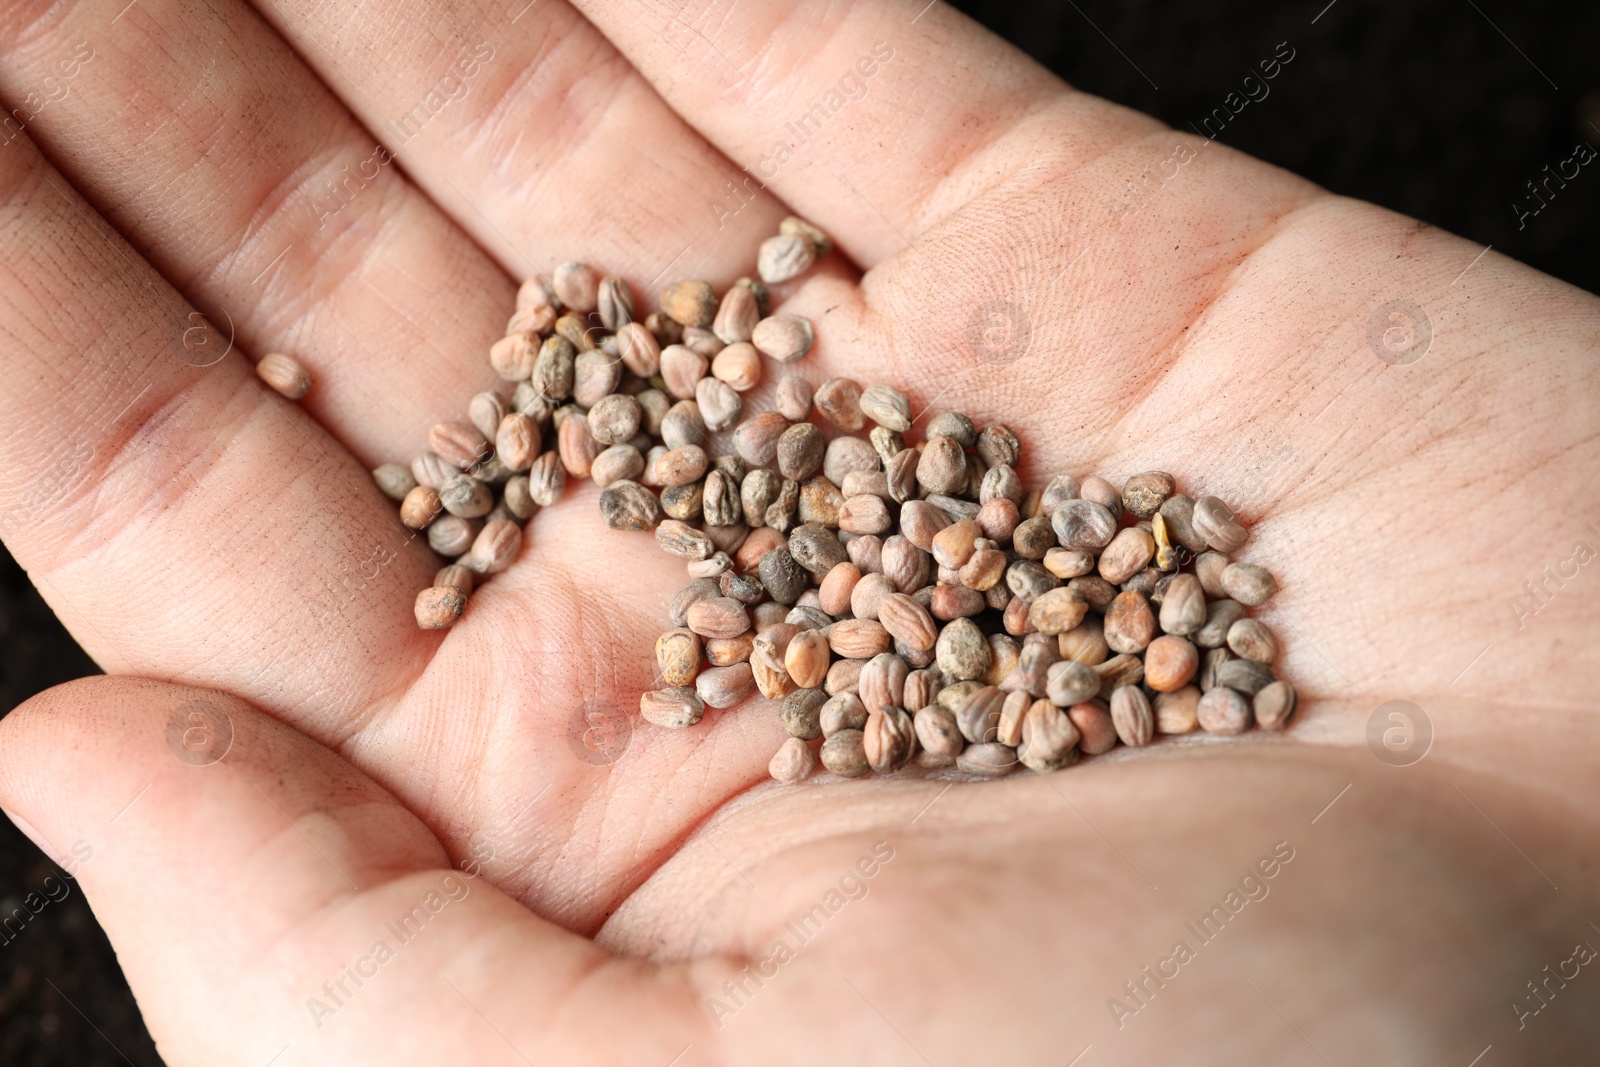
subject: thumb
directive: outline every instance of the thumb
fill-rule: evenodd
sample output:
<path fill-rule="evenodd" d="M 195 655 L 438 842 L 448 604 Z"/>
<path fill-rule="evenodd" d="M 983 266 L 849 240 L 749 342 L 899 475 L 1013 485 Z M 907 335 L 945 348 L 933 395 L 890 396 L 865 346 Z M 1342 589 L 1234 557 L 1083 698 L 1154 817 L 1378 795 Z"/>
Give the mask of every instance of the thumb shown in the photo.
<path fill-rule="evenodd" d="M 171 1067 L 202 1064 L 505 1063 L 619 1060 L 666 1063 L 701 1036 L 705 1023 L 682 976 L 613 958 L 589 942 L 540 919 L 467 869 L 453 870 L 437 838 L 389 794 L 331 751 L 230 696 L 145 680 L 100 676 L 52 689 L 0 720 L 0 806 L 80 884 L 116 949 L 158 1048 Z M 631 1020 L 624 1033 L 607 1022 L 619 1017 Z"/>

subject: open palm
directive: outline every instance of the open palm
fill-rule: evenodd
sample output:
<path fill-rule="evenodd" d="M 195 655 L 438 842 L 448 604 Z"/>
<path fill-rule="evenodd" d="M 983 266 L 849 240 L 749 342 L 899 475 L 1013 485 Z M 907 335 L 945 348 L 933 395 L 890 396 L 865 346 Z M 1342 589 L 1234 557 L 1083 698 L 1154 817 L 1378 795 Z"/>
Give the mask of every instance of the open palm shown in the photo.
<path fill-rule="evenodd" d="M 1575 993 L 1525 989 L 1574 956 L 1596 888 L 1582 851 L 1594 841 L 1594 616 L 1582 591 L 1523 592 L 1546 564 L 1571 569 L 1596 488 L 1595 300 L 1490 253 L 1071 90 L 943 6 L 914 4 L 392 3 L 138 1 L 121 12 L 29 2 L 5 8 L 0 92 L 14 116 L 0 150 L 0 369 L 9 413 L 0 440 L 0 533 L 78 639 L 112 675 L 45 693 L 0 726 L 0 800 L 89 891 L 169 1063 L 1345 1063 L 1546 1061 L 1596 1040 Z M 1174 742 L 1050 775 L 980 785 L 901 778 L 780 788 L 764 778 L 782 727 L 764 706 L 719 713 L 690 731 L 664 732 L 632 716 L 680 572 L 647 538 L 605 530 L 589 484 L 531 520 L 521 556 L 445 635 L 416 631 L 410 601 L 438 564 L 371 485 L 367 468 L 417 453 L 427 427 L 496 382 L 483 354 L 503 329 L 519 279 L 578 257 L 625 276 L 642 296 L 681 276 L 726 285 L 791 210 L 828 229 L 843 253 L 776 296 L 817 323 L 818 348 L 796 371 L 897 385 L 919 411 L 955 409 L 1018 431 L 1025 478 L 1168 469 L 1184 488 L 1230 499 L 1255 526 L 1247 552 L 1285 587 L 1263 617 L 1281 633 L 1303 714 L 1288 738 Z M 1416 702 L 1434 732 L 1432 759 L 1397 769 L 1367 749 L 1368 715 L 1393 698 Z M 294 351 L 317 377 L 302 410 L 262 390 L 239 354 Z M 1259 894 L 1211 941 L 1187 930 L 1232 890 Z M 204 722 L 207 759 L 169 742 L 190 722 Z"/>

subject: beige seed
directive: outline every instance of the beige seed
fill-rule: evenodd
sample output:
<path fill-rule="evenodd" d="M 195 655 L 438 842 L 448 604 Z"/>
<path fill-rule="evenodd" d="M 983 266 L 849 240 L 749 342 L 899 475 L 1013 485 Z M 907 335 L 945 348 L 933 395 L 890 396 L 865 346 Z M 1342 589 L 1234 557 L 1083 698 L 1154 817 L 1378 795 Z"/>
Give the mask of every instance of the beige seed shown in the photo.
<path fill-rule="evenodd" d="M 586 313 L 596 310 L 600 277 L 592 267 L 582 263 L 568 262 L 558 266 L 553 273 L 551 283 L 556 296 L 565 307 L 580 313 Z"/>
<path fill-rule="evenodd" d="M 805 741 L 797 737 L 788 737 L 770 761 L 768 769 L 772 778 L 784 784 L 795 784 L 810 776 L 814 771 L 818 762 L 816 754 Z"/>
<path fill-rule="evenodd" d="M 687 687 L 673 687 L 662 690 L 642 692 L 640 699 L 641 716 L 650 723 L 667 729 L 681 729 L 697 724 L 704 716 L 705 706 L 695 689 Z"/>
<path fill-rule="evenodd" d="M 785 668 L 795 684 L 803 688 L 815 688 L 821 685 L 826 677 L 830 662 L 829 641 L 820 631 L 806 630 L 797 634 L 789 641 L 784 657 Z"/>
<path fill-rule="evenodd" d="M 1216 686 L 1202 696 L 1197 705 L 1196 714 L 1200 726 L 1208 732 L 1229 735 L 1242 733 L 1249 729 L 1253 720 L 1253 712 L 1248 699 L 1240 693 L 1224 686 Z"/>
<path fill-rule="evenodd" d="M 660 356 L 660 375 L 670 395 L 680 400 L 694 399 L 697 382 L 705 376 L 709 363 L 706 357 L 681 344 L 675 344 L 663 349 Z"/>
<path fill-rule="evenodd" d="M 792 314 L 781 314 L 763 319 L 755 326 L 751 336 L 751 342 L 757 350 L 775 360 L 786 363 L 793 362 L 806 356 L 812 350 L 815 340 L 814 327 L 808 318 Z"/>
<path fill-rule="evenodd" d="M 780 223 L 778 232 L 782 235 L 793 235 L 806 239 L 813 247 L 817 258 L 824 258 L 830 254 L 833 246 L 830 238 L 820 228 L 798 216 L 787 216 Z"/>
<path fill-rule="evenodd" d="M 860 406 L 862 388 L 859 383 L 847 378 L 833 378 L 825 382 L 816 389 L 814 399 L 815 408 L 828 422 L 848 432 L 857 432 L 865 426 L 865 419 Z"/>
<path fill-rule="evenodd" d="M 701 638 L 689 629 L 676 629 L 663 634 L 656 640 L 655 653 L 662 678 L 667 686 L 690 686 L 699 672 L 702 647 Z"/>
<path fill-rule="evenodd" d="M 661 348 L 653 334 L 641 323 L 633 322 L 622 327 L 616 334 L 617 354 L 627 368 L 641 378 L 651 378 L 659 372 Z"/>
<path fill-rule="evenodd" d="M 1202 694 L 1197 686 L 1188 685 L 1172 692 L 1158 693 L 1153 703 L 1157 729 L 1159 733 L 1176 735 L 1190 733 L 1198 728 L 1197 708 Z"/>
<path fill-rule="evenodd" d="M 1108 709 L 1097 701 L 1089 701 L 1072 706 L 1067 711 L 1069 719 L 1080 734 L 1079 748 L 1087 755 L 1098 755 L 1110 751 L 1118 742 L 1118 736 Z"/>
<path fill-rule="evenodd" d="M 1203 496 L 1195 501 L 1192 521 L 1195 530 L 1213 550 L 1231 554 L 1242 548 L 1248 537 L 1248 532 L 1225 504 L 1216 496 Z"/>
<path fill-rule="evenodd" d="M 1122 686 L 1111 694 L 1110 711 L 1113 725 L 1120 740 L 1129 747 L 1141 747 L 1150 743 L 1154 732 L 1154 715 L 1148 699 L 1138 686 Z"/>
<path fill-rule="evenodd" d="M 460 618 L 465 608 L 467 597 L 458 589 L 453 586 L 436 586 L 425 589 L 418 593 L 414 603 L 414 613 L 419 629 L 440 629 L 447 628 Z"/>
<path fill-rule="evenodd" d="M 1224 568 L 1220 576 L 1220 584 L 1225 595 L 1246 606 L 1254 607 L 1264 603 L 1274 595 L 1278 587 L 1276 581 L 1264 567 L 1248 564 L 1233 563 Z"/>
<path fill-rule="evenodd" d="M 744 392 L 757 386 L 761 380 L 761 366 L 759 354 L 753 345 L 743 341 L 731 343 L 717 354 L 712 361 L 710 369 L 713 376 L 737 391 Z M 739 289 L 742 293 L 748 290 Z"/>
<path fill-rule="evenodd" d="M 490 351 L 490 364 L 502 379 L 519 382 L 528 380 L 531 376 L 539 353 L 539 340 L 530 333 L 519 332 L 508 334 L 492 345 Z"/>
<path fill-rule="evenodd" d="M 1295 690 L 1286 682 L 1275 681 L 1260 690 L 1254 697 L 1253 708 L 1256 721 L 1264 730 L 1279 731 L 1287 727 L 1296 709 L 1297 697 Z"/>
<path fill-rule="evenodd" d="M 706 638 L 733 638 L 749 630 L 749 617 L 744 604 L 734 598 L 717 596 L 695 602 L 686 611 L 686 626 L 694 632 Z"/>
<path fill-rule="evenodd" d="M 1101 577 L 1113 584 L 1121 584 L 1145 568 L 1154 555 L 1155 545 L 1151 532 L 1140 527 L 1129 527 L 1118 532 L 1102 552 L 1098 562 L 1098 570 Z"/>
<path fill-rule="evenodd" d="M 462 564 L 450 564 L 440 569 L 436 574 L 433 585 L 439 588 L 447 587 L 454 588 L 465 597 L 470 596 L 474 586 L 474 572 Z"/>
<path fill-rule="evenodd" d="M 822 744 L 819 755 L 824 768 L 831 773 L 844 777 L 859 777 L 867 773 L 870 768 L 864 749 L 864 734 L 862 730 L 846 729 L 829 736 Z"/>
<path fill-rule="evenodd" d="M 797 233 L 781 233 L 763 240 L 758 249 L 757 264 L 759 274 L 763 282 L 770 285 L 788 281 L 804 273 L 813 266 L 816 256 L 816 246 L 806 237 Z"/>
<path fill-rule="evenodd" d="M 909 400 L 905 395 L 887 386 L 873 385 L 863 391 L 858 404 L 863 414 L 881 427 L 894 432 L 902 433 L 910 429 L 911 424 Z"/>
<path fill-rule="evenodd" d="M 312 381 L 308 371 L 296 360 L 284 353 L 267 353 L 256 365 L 256 374 L 273 389 L 290 400 L 298 400 L 304 397 L 311 387 Z"/>
<path fill-rule="evenodd" d="M 420 530 L 429 526 L 440 513 L 442 505 L 438 492 L 432 488 L 419 485 L 412 489 L 401 503 L 400 517 L 403 524 L 412 530 Z"/>
<path fill-rule="evenodd" d="M 1037 598 L 1027 610 L 1028 622 L 1033 629 L 1046 635 L 1059 635 L 1073 629 L 1082 623 L 1089 610 L 1089 605 L 1078 592 L 1066 587 L 1059 587 L 1048 591 Z"/>
<path fill-rule="evenodd" d="M 1158 692 L 1173 692 L 1186 685 L 1194 676 L 1199 666 L 1199 654 L 1195 646 L 1182 636 L 1174 635 L 1163 635 L 1154 639 L 1145 650 L 1145 683 Z"/>
<path fill-rule="evenodd" d="M 908 764 L 916 751 L 917 737 L 912 719 L 902 708 L 886 707 L 879 711 L 870 712 L 863 734 L 863 751 L 869 765 L 879 774 L 889 774 L 899 770 Z"/>
<path fill-rule="evenodd" d="M 714 321 L 718 305 L 718 300 L 712 287 L 707 281 L 690 281 L 674 282 L 662 292 L 659 300 L 662 311 L 673 321 L 682 326 L 710 327 Z"/>
<path fill-rule="evenodd" d="M 1228 647 L 1240 657 L 1269 665 L 1276 659 L 1278 652 L 1278 642 L 1270 629 L 1256 619 L 1241 618 L 1229 627 L 1226 640 Z"/>
<path fill-rule="evenodd" d="M 735 706 L 750 696 L 756 689 L 753 672 L 748 662 L 737 662 L 726 666 L 714 667 L 701 671 L 694 682 L 696 693 L 707 707 L 719 710 Z"/>
<path fill-rule="evenodd" d="M 1144 650 L 1155 636 L 1155 620 L 1147 599 L 1136 591 L 1118 593 L 1104 613 L 1104 632 L 1107 643 L 1112 651 L 1120 653 L 1136 653 Z"/>

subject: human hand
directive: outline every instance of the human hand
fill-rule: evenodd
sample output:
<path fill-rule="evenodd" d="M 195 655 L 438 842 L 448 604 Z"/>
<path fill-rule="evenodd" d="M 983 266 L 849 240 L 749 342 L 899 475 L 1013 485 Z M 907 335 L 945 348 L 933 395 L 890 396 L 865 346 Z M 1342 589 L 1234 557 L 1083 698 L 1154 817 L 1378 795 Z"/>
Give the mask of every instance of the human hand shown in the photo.
<path fill-rule="evenodd" d="M 1503 1006 L 1583 936 L 1581 913 L 1542 894 L 1593 893 L 1566 850 L 1586 831 L 1590 727 L 1574 707 L 1595 669 L 1560 652 L 1594 630 L 1577 596 L 1556 598 L 1519 634 L 1503 602 L 1582 531 L 1560 506 L 1593 491 L 1593 391 L 1576 362 L 1597 336 L 1594 300 L 1490 254 L 1457 279 L 1477 249 L 1068 90 L 946 9 L 852 8 L 818 16 L 769 6 L 686 10 L 544 3 L 519 11 L 419 4 L 392 15 L 292 3 L 263 11 L 144 2 L 120 16 L 14 8 L 0 92 L 22 98 L 84 40 L 95 56 L 0 154 L 7 207 L 5 372 L 17 421 L 1 444 L 10 546 L 86 648 L 120 678 L 69 685 L 7 718 L 1 798 L 63 856 L 81 839 L 95 851 L 79 871 L 170 1063 L 276 1062 L 797 1060 L 1070 1061 L 1263 1062 L 1310 1041 L 1336 1061 L 1479 1051 L 1518 1021 Z M 1247 551 L 1285 585 L 1271 610 L 1304 711 L 1287 743 L 1174 744 L 1050 776 L 971 786 L 911 780 L 757 789 L 782 730 L 761 712 L 730 712 L 683 734 L 637 724 L 620 759 L 582 748 L 587 721 L 628 722 L 677 575 L 648 541 L 603 530 L 589 487 L 533 519 L 523 556 L 444 638 L 412 629 L 409 600 L 435 567 L 369 485 L 364 468 L 417 451 L 421 430 L 494 382 L 481 356 L 503 325 L 516 278 L 578 256 L 624 274 L 647 299 L 660 278 L 725 275 L 791 207 L 834 233 L 844 252 L 786 295 L 820 333 L 804 374 L 896 383 L 923 406 L 1009 422 L 1024 439 L 1025 477 L 1163 468 L 1260 518 Z M 1295 851 L 1270 897 L 1198 958 L 1119 1030 L 1106 1004 L 1280 840 Z M 1367 715 L 1391 697 L 1425 704 L 1441 739 L 1432 760 L 1397 773 L 1365 750 Z M 853 901 L 754 994 L 741 974 L 866 856 L 878 860 Z M 239 348 L 294 350 L 319 379 L 304 412 L 262 394 L 241 359 L 207 363 L 232 322 Z M 168 751 L 169 715 L 194 698 L 226 708 L 236 735 L 220 763 L 195 768 Z M 1397 298 L 1423 306 L 1434 337 L 1419 363 L 1390 367 L 1368 341 L 1373 311 Z M 367 983 L 326 994 L 430 888 L 450 902 Z M 852 70 L 864 87 L 780 164 L 772 145 Z M 1512 1041 L 1577 1042 L 1582 1022 L 1559 1001 Z M 1194 157 L 1150 196 L 1125 189 L 1181 143 Z M 769 191 L 732 211 L 733 158 L 772 175 Z M 82 443 L 93 451 L 55 496 L 35 490 Z M 1416 958 L 1437 982 L 1420 995 L 1390 977 Z M 389 141 L 432 86 L 446 103 Z M 1495 930 L 1491 944 L 1449 937 L 1452 923 Z M 151 895 L 205 905 L 152 916 Z M 1488 817 L 1539 864 L 1536 875 L 1486 823 Z M 202 346 L 186 299 L 219 327 Z M 1358 956 L 1347 944 L 1358 923 L 1378 944 Z M 384 165 L 360 123 L 397 152 Z M 418 25 L 443 42 L 418 54 Z"/>

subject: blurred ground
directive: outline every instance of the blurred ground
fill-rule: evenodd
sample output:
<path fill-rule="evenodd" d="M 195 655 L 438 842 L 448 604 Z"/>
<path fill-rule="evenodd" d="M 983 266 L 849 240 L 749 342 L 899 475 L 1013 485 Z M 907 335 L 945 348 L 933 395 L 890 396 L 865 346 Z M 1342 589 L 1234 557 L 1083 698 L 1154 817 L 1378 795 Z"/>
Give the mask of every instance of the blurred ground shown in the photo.
<path fill-rule="evenodd" d="M 970 0 L 956 4 L 1083 89 L 1154 115 L 1181 129 L 1200 122 L 1284 41 L 1295 53 L 1263 97 L 1230 120 L 1220 140 L 1346 194 L 1381 204 L 1480 242 L 1585 288 L 1600 293 L 1600 165 L 1586 167 L 1519 228 L 1515 204 L 1536 208 L 1525 184 L 1569 157 L 1580 138 L 1600 150 L 1600 6 L 1593 3 L 1417 0 L 1402 6 L 1374 0 L 1325 1 L 1153 0 Z M 160 1065 L 108 943 L 74 884 L 67 896 L 46 906 L 20 930 L 0 931 L 0 1064 L 10 1067 Z M 52 616 L 10 556 L 0 552 L 0 714 L 50 686 L 96 669 Z M 8 821 L 0 819 L 0 917 L 11 914 L 55 869 Z"/>

